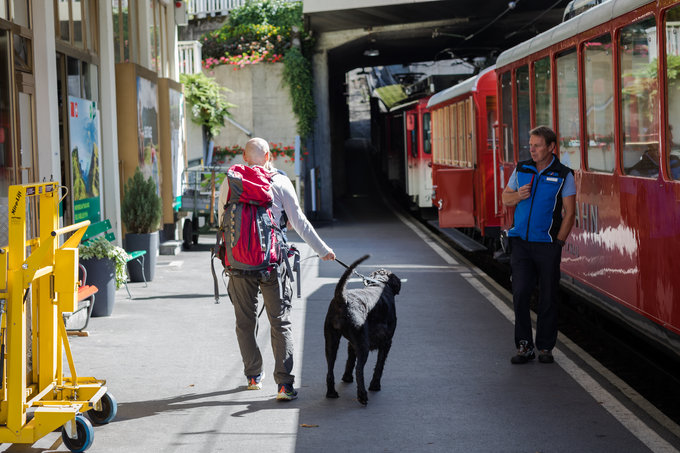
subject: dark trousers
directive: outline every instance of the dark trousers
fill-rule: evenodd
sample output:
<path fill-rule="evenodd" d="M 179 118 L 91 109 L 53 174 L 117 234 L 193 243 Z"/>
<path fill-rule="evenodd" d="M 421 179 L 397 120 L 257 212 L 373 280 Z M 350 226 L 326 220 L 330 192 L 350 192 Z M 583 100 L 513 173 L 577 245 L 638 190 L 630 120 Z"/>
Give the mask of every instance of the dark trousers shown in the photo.
<path fill-rule="evenodd" d="M 535 344 L 538 349 L 552 349 L 556 344 L 558 325 L 558 295 L 560 275 L 561 247 L 555 243 L 528 242 L 516 237 L 511 237 L 512 248 L 511 257 L 513 302 L 515 315 L 515 343 L 518 348 L 520 340 L 527 340 L 530 347 L 534 345 L 530 312 L 530 300 L 537 282 L 539 286 L 539 297 L 537 313 L 536 339 Z"/>
<path fill-rule="evenodd" d="M 274 271 L 266 275 L 255 275 L 246 273 L 239 275 L 230 276 L 228 284 L 228 293 L 235 310 L 236 334 L 244 365 L 244 375 L 249 376 L 261 374 L 263 362 L 256 336 L 258 300 L 258 290 L 261 290 L 264 304 L 271 329 L 270 338 L 275 362 L 274 381 L 278 384 L 290 384 L 294 383 L 293 366 L 293 341 L 292 326 L 290 318 L 292 286 L 285 272 L 279 272 Z"/>

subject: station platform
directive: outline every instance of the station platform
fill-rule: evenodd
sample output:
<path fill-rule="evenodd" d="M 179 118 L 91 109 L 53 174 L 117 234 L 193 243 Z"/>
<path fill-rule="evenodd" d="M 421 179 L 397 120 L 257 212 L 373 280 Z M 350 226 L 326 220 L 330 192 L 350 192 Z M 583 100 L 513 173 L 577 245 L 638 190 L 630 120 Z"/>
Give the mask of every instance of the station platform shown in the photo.
<path fill-rule="evenodd" d="M 88 337 L 71 337 L 71 345 L 79 374 L 102 377 L 119 403 L 118 416 L 111 424 L 95 427 L 95 440 L 89 452 L 328 452 L 666 452 L 678 451 L 680 429 L 635 395 L 560 334 L 554 364 L 511 365 L 510 358 L 514 353 L 511 296 L 425 228 L 394 208 L 376 192 L 354 190 L 336 207 L 337 219 L 316 229 L 345 264 L 369 252 L 372 257 L 357 270 L 364 275 L 377 268 L 388 268 L 404 280 L 397 302 L 398 325 L 385 369 L 381 392 L 369 392 L 369 404 L 363 408 L 356 399 L 356 385 L 339 382 L 346 355 L 346 340 L 342 341 L 336 365 L 339 399 L 326 399 L 323 321 L 336 284 L 345 269 L 335 262 L 321 262 L 306 245 L 290 234 L 302 252 L 302 297 L 293 299 L 296 386 L 300 398 L 290 402 L 277 402 L 267 316 L 261 317 L 259 335 L 267 376 L 260 391 L 247 391 L 235 335 L 233 309 L 221 281 L 221 303 L 215 305 L 208 253 L 215 238 L 201 235 L 199 244 L 174 256 L 160 256 L 154 280 L 148 284 L 130 284 L 131 300 L 123 288 L 117 292 L 112 316 L 91 319 Z M 0 445 L 0 451 L 15 452 L 67 451 L 56 431 L 32 446 Z M 370 377 L 376 356 L 372 352 L 365 370 Z M 359 279 L 351 279 L 350 287 L 362 286 Z"/>

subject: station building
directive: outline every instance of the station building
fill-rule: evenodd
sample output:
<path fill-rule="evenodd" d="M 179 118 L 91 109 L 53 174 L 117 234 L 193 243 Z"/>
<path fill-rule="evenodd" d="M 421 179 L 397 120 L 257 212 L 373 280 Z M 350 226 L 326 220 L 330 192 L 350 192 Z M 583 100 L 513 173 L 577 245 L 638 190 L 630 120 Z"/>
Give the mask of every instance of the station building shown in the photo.
<path fill-rule="evenodd" d="M 139 167 L 146 176 L 154 177 L 163 201 L 163 228 L 170 236 L 177 221 L 173 205 L 178 194 L 180 177 L 185 165 L 184 109 L 177 57 L 177 22 L 186 17 L 186 3 L 163 0 L 0 0 L 0 246 L 7 246 L 8 190 L 10 185 L 52 180 L 60 182 L 64 199 L 61 205 L 64 225 L 86 220 L 96 221 L 110 218 L 116 237 L 121 237 L 120 204 L 124 184 Z"/>

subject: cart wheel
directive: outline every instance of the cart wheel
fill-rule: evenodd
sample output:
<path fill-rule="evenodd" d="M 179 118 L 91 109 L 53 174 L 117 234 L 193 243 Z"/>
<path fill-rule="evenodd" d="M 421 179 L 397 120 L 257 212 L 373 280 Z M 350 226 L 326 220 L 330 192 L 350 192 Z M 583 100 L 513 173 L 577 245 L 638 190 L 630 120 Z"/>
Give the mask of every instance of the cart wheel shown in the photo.
<path fill-rule="evenodd" d="M 193 232 L 193 225 L 191 219 L 185 219 L 183 227 L 183 245 L 185 249 L 190 249 L 192 244 Z"/>
<path fill-rule="evenodd" d="M 100 400 L 102 406 L 102 410 L 91 409 L 85 413 L 93 423 L 97 425 L 107 424 L 113 420 L 117 413 L 117 401 L 108 391 Z"/>
<path fill-rule="evenodd" d="M 199 223 L 198 218 L 196 215 L 192 220 L 193 234 L 192 236 L 193 244 L 198 244 L 199 240 L 199 232 L 198 234 L 199 228 Z"/>
<path fill-rule="evenodd" d="M 62 427 L 62 439 L 66 447 L 71 451 L 76 453 L 85 451 L 92 445 L 94 438 L 94 431 L 91 423 L 86 418 L 79 414 L 75 418 L 77 437 L 74 439 L 70 438 L 66 431 L 66 427 Z"/>

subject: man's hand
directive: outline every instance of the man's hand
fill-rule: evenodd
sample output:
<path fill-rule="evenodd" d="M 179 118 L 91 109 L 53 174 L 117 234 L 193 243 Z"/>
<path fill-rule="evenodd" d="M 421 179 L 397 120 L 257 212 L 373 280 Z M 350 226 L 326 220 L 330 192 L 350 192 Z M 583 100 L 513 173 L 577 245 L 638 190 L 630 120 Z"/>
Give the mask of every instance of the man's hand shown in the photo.
<path fill-rule="evenodd" d="M 532 185 L 533 184 L 529 183 L 519 188 L 518 192 L 520 199 L 521 200 L 528 199 L 531 195 L 531 189 Z"/>
<path fill-rule="evenodd" d="M 335 259 L 335 255 L 333 251 L 331 251 L 326 255 L 320 258 L 324 261 L 336 260 Z"/>

